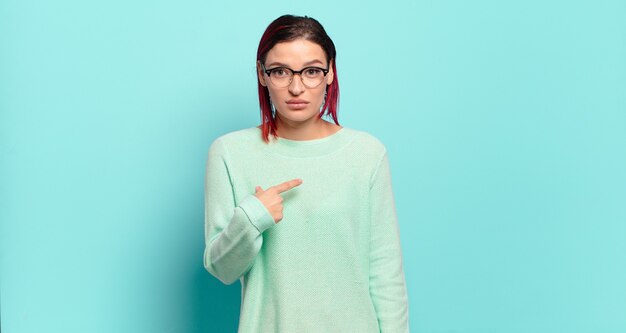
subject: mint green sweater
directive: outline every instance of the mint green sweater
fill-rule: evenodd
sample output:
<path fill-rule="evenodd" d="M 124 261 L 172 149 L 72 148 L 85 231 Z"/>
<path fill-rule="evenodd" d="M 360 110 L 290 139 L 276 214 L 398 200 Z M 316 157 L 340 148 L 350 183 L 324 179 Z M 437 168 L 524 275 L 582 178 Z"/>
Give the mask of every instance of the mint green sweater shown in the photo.
<path fill-rule="evenodd" d="M 229 133 L 215 140 L 209 150 L 206 174 L 205 199 L 205 240 L 204 265 L 209 272 L 225 284 L 230 284 L 239 279 L 242 286 L 239 332 L 408 332 L 408 303 L 399 234 L 386 149 L 376 138 L 364 132 L 346 128 L 322 139 L 297 141 L 280 138 L 267 144 L 262 141 L 260 129 L 255 127 Z M 264 189 L 295 178 L 303 179 L 302 185 L 283 193 L 283 219 L 277 224 L 264 206 L 254 195 L 256 185 Z"/>

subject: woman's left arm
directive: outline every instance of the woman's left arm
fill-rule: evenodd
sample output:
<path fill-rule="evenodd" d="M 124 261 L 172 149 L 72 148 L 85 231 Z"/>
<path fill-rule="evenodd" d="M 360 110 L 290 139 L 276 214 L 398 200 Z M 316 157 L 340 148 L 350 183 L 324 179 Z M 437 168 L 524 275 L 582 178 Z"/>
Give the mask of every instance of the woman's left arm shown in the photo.
<path fill-rule="evenodd" d="M 390 169 L 386 151 L 385 151 L 380 161 L 371 183 L 370 191 L 371 223 L 370 277 L 370 294 L 376 311 L 381 332 L 409 332 L 408 315 L 408 300 L 402 262 L 402 254 L 398 226 L 391 180 Z"/>

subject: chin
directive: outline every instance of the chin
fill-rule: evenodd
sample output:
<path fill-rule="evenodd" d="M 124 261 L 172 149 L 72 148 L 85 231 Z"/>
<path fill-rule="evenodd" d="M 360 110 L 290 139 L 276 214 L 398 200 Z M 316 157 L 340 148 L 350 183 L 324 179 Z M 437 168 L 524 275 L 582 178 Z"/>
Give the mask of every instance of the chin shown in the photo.
<path fill-rule="evenodd" d="M 308 121 L 317 116 L 318 112 L 315 112 L 307 110 L 287 110 L 287 112 L 279 112 L 279 116 L 285 120 L 293 122 L 303 122 Z"/>
<path fill-rule="evenodd" d="M 282 116 L 283 119 L 290 122 L 297 123 L 304 123 L 311 120 L 311 119 L 315 118 L 315 116 L 311 116 L 295 117 L 288 117 Z"/>

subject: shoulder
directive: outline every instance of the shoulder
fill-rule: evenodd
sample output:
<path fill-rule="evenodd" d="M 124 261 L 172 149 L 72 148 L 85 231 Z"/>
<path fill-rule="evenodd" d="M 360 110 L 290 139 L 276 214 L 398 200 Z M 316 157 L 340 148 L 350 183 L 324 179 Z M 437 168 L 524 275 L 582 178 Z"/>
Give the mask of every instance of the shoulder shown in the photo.
<path fill-rule="evenodd" d="M 248 143 L 262 141 L 260 131 L 257 127 L 251 127 L 226 133 L 218 137 L 212 142 L 212 146 L 217 145 L 222 145 L 229 146 L 250 144 Z"/>
<path fill-rule="evenodd" d="M 369 184 L 372 185 L 382 166 L 387 165 L 387 149 L 384 143 L 376 136 L 368 132 L 361 130 L 350 129 L 351 132 L 354 132 L 354 140 L 351 148 L 352 154 L 351 158 L 358 161 L 361 168 L 366 171 L 366 174 L 369 175 Z"/>
<path fill-rule="evenodd" d="M 344 129 L 353 133 L 354 140 L 353 143 L 358 150 L 365 152 L 369 152 L 375 155 L 379 156 L 386 153 L 386 147 L 382 141 L 372 134 L 366 131 L 349 128 L 344 128 Z"/>
<path fill-rule="evenodd" d="M 224 154 L 228 151 L 235 151 L 252 147 L 255 144 L 262 142 L 260 131 L 257 127 L 251 127 L 226 133 L 216 138 L 210 145 L 209 152 L 215 154 Z"/>
<path fill-rule="evenodd" d="M 214 142 L 217 141 L 223 142 L 224 144 L 228 144 L 239 143 L 242 141 L 257 141 L 261 140 L 260 129 L 256 127 L 247 128 L 226 133 L 216 138 Z"/>

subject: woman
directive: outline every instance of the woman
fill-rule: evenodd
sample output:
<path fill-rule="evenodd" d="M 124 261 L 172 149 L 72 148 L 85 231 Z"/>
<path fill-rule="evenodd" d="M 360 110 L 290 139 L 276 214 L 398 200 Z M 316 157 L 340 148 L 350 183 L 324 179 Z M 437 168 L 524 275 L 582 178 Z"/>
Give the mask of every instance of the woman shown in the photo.
<path fill-rule="evenodd" d="M 320 24 L 312 18 L 284 15 L 270 24 L 261 39 L 257 54 L 258 87 L 262 118 L 260 126 L 229 133 L 215 140 L 209 150 L 206 181 L 204 265 L 209 272 L 227 285 L 239 279 L 242 285 L 242 298 L 239 332 L 408 332 L 408 306 L 399 235 L 386 150 L 379 141 L 367 133 L 339 126 L 336 113 L 339 92 L 336 69 L 334 44 Z M 322 119 L 323 115 L 332 117 L 333 123 Z"/>

